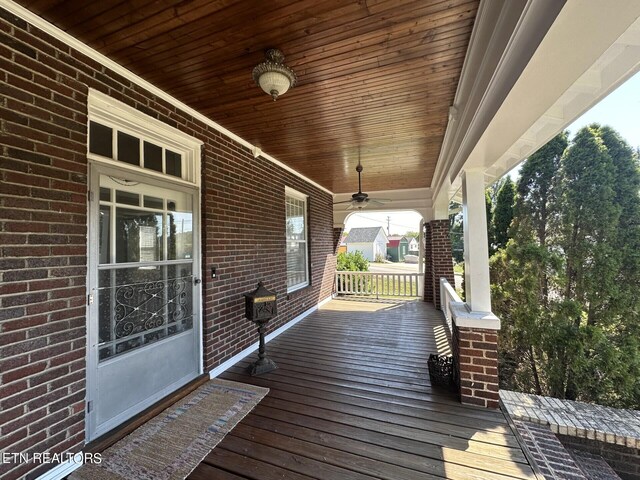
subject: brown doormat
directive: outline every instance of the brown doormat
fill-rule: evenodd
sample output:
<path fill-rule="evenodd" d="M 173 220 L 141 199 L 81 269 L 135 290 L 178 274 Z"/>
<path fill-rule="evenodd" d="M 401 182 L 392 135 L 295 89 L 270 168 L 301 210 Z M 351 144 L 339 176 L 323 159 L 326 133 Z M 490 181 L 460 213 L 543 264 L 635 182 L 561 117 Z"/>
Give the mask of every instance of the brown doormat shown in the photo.
<path fill-rule="evenodd" d="M 184 479 L 243 417 L 249 413 L 269 391 L 265 388 L 217 379 L 212 379 L 184 398 L 103 452 L 101 464 L 87 463 L 71 474 L 69 480 L 145 480 Z"/>

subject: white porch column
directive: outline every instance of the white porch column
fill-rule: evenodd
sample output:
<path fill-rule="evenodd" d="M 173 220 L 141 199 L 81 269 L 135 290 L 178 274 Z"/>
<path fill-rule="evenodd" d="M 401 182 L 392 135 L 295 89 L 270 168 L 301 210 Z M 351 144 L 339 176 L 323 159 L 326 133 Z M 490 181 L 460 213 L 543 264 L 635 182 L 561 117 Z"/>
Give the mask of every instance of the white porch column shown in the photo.
<path fill-rule="evenodd" d="M 462 179 L 464 238 L 465 284 L 466 301 L 472 312 L 491 312 L 489 265 L 488 245 L 484 174 L 481 169 L 472 169 L 464 172 Z"/>

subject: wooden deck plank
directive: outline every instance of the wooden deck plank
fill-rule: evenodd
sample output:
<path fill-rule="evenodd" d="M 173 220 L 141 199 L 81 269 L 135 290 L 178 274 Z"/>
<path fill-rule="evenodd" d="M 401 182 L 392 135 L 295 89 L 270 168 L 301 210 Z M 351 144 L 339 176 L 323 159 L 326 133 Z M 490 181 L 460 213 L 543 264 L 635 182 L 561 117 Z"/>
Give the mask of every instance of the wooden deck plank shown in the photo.
<path fill-rule="evenodd" d="M 376 432 L 368 432 L 348 426 L 339 426 L 332 422 L 317 423 L 307 417 L 298 415 L 297 424 L 288 421 L 296 422 L 296 413 L 288 417 L 286 421 L 275 419 L 273 410 L 266 416 L 260 415 L 268 409 L 262 409 L 258 414 L 247 418 L 246 424 L 285 435 L 324 445 L 370 458 L 422 472 L 442 476 L 445 467 L 451 478 L 461 479 L 478 478 L 478 469 L 483 469 L 482 476 L 488 479 L 519 478 L 526 479 L 533 478 L 516 463 L 454 450 L 445 450 L 412 440 L 400 441 L 398 437 L 391 436 Z M 496 464 L 510 476 L 495 474 L 491 470 L 496 468 Z M 452 466 L 443 466 L 445 457 Z"/>
<path fill-rule="evenodd" d="M 262 438 L 249 440 L 240 437 L 232 433 L 225 437 L 225 448 L 268 464 L 287 469 L 291 472 L 310 476 L 322 480 L 368 480 L 370 477 L 346 468 L 337 467 L 323 461 L 319 461 L 304 455 L 293 453 L 274 447 L 279 439 L 277 434 L 266 432 Z"/>
<path fill-rule="evenodd" d="M 193 478 L 205 478 L 208 467 L 243 478 L 293 478 L 350 479 L 379 478 L 397 480 L 448 478 L 459 480 L 504 480 L 511 478 L 531 480 L 535 477 L 514 435 L 501 412 L 461 405 L 451 393 L 431 385 L 425 363 L 429 354 L 449 349 L 441 314 L 423 302 L 373 302 L 334 300 L 268 344 L 267 352 L 280 368 L 259 377 L 248 376 L 246 366 L 257 357 L 252 355 L 225 372 L 221 377 L 271 388 L 269 394 L 214 450 L 193 474 Z"/>
<path fill-rule="evenodd" d="M 500 418 L 494 419 L 470 415 L 464 415 L 469 412 L 465 409 L 451 407 L 447 409 L 443 408 L 434 408 L 432 402 L 424 402 L 419 405 L 404 405 L 394 402 L 392 398 L 381 400 L 349 395 L 342 392 L 336 393 L 329 391 L 306 387 L 305 388 L 274 381 L 269 382 L 254 378 L 254 384 L 271 388 L 270 396 L 274 398 L 290 398 L 288 394 L 304 397 L 312 397 L 312 401 L 321 400 L 360 406 L 375 410 L 422 418 L 431 418 L 436 417 L 441 422 L 467 426 L 482 430 L 502 432 L 508 431 L 506 421 Z M 240 379 L 240 377 L 227 377 L 231 379 Z"/>
<path fill-rule="evenodd" d="M 198 466 L 188 477 L 189 480 L 213 480 L 211 479 L 220 480 L 245 480 L 247 477 L 237 475 L 213 466 L 209 464 L 202 462 Z"/>
<path fill-rule="evenodd" d="M 233 434 L 252 442 L 272 442 L 280 449 L 338 467 L 347 466 L 350 471 L 387 480 L 429 480 L 438 479 L 439 477 L 403 467 L 395 466 L 394 469 L 390 463 L 348 452 L 344 450 L 318 444 L 247 425 L 238 425 Z"/>
<path fill-rule="evenodd" d="M 281 468 L 275 465 L 267 464 L 263 462 L 228 449 L 222 446 L 218 446 L 211 451 L 205 458 L 202 463 L 216 467 L 225 471 L 240 475 L 252 480 L 281 480 L 285 478 L 292 480 L 312 480 L 314 477 L 298 474 L 288 469 Z M 233 439 L 229 436 L 225 438 L 225 443 L 232 447 Z M 217 477 L 208 477 L 214 479 Z M 191 475 L 187 478 L 191 479 Z"/>
<path fill-rule="evenodd" d="M 359 390 L 351 390 L 340 387 L 325 384 L 321 384 L 301 379 L 284 377 L 267 381 L 263 383 L 258 379 L 251 380 L 257 385 L 289 391 L 315 391 L 335 393 L 357 399 L 374 400 L 390 404 L 419 408 L 430 411 L 435 415 L 446 413 L 462 417 L 489 420 L 506 425 L 506 421 L 500 412 L 489 412 L 457 403 L 439 403 L 432 400 L 422 399 L 415 400 L 384 394 Z M 225 378 L 238 381 L 247 381 L 243 373 L 238 375 L 230 371 L 225 373 Z M 461 421 L 468 421 L 464 418 L 461 418 Z"/>

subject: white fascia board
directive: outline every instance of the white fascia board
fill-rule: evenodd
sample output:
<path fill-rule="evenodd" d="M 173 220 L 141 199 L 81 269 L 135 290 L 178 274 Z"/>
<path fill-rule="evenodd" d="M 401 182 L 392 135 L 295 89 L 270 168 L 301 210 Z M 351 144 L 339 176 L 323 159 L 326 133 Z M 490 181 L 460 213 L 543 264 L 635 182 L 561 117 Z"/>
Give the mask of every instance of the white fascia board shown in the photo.
<path fill-rule="evenodd" d="M 20 5 L 11 0 L 0 0 L 0 6 L 20 18 L 76 50 L 82 53 L 118 74 L 145 89 L 156 97 L 161 98 L 176 107 L 250 150 L 254 156 L 260 156 L 298 177 L 326 193 L 333 194 L 330 190 L 303 175 L 292 168 L 269 155 L 261 151 L 261 149 L 228 130 L 196 110 L 190 107 L 154 85 L 102 54 Z"/>
<path fill-rule="evenodd" d="M 637 26 L 640 21 L 640 2 L 631 0 L 617 2 L 614 10 L 598 2 L 568 2 L 551 27 L 519 79 L 466 161 L 465 168 L 475 166 L 487 168 L 498 162 L 515 150 L 519 154 L 504 163 L 503 171 L 508 170 L 539 148 L 574 120 L 640 69 L 640 48 L 619 47 L 640 37 Z M 564 115 L 563 121 L 557 121 L 559 111 Z M 549 116 L 555 117 L 553 121 L 548 121 Z"/>
<path fill-rule="evenodd" d="M 565 2 L 561 0 L 482 1 L 454 102 L 455 121 L 449 122 L 431 187 L 435 196 L 445 194 L 449 199 L 460 187 L 459 174 L 467 159 L 523 70 Z"/>
<path fill-rule="evenodd" d="M 614 10 L 601 2 L 579 1 L 567 2 L 556 18 L 515 84 L 477 142 L 468 154 L 460 148 L 458 163 L 449 169 L 450 190 L 454 192 L 460 183 L 460 174 L 463 169 L 478 168 L 490 170 L 492 179 L 505 174 L 547 142 L 640 69 L 640 2 L 633 0 L 618 1 Z"/>

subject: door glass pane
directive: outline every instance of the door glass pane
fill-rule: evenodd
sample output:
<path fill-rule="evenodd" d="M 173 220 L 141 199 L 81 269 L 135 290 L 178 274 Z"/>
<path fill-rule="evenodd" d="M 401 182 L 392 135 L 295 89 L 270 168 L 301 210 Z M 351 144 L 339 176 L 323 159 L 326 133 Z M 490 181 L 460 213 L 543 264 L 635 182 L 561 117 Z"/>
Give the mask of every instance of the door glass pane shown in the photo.
<path fill-rule="evenodd" d="M 168 260 L 187 259 L 193 258 L 193 216 L 192 211 L 191 196 L 186 195 L 178 195 L 176 200 L 172 200 L 168 202 L 174 208 L 167 214 L 168 220 L 168 243 Z"/>
<path fill-rule="evenodd" d="M 163 241 L 162 237 L 163 225 L 163 213 L 155 213 L 117 207 L 116 212 L 115 231 L 116 263 L 163 261 Z"/>
<path fill-rule="evenodd" d="M 111 218 L 111 206 L 100 205 L 99 230 L 99 264 L 105 264 L 110 263 L 110 258 Z"/>
<path fill-rule="evenodd" d="M 163 209 L 164 207 L 164 202 L 162 198 L 158 198 L 144 195 L 144 202 L 143 206 L 147 208 L 158 209 Z"/>
<path fill-rule="evenodd" d="M 130 205 L 135 206 L 140 206 L 140 196 L 138 193 L 116 190 L 116 202 L 118 203 Z"/>
<path fill-rule="evenodd" d="M 110 202 L 111 200 L 111 190 L 107 188 L 101 187 L 100 190 L 100 201 Z"/>
<path fill-rule="evenodd" d="M 101 270 L 99 276 L 98 300 L 99 304 L 99 360 L 101 361 L 187 330 L 193 328 L 192 293 L 193 278 L 192 265 L 188 264 Z"/>

